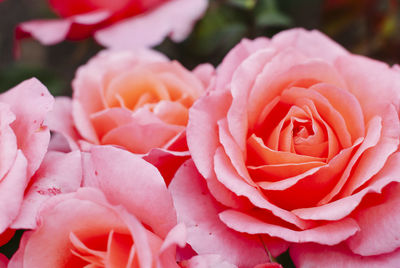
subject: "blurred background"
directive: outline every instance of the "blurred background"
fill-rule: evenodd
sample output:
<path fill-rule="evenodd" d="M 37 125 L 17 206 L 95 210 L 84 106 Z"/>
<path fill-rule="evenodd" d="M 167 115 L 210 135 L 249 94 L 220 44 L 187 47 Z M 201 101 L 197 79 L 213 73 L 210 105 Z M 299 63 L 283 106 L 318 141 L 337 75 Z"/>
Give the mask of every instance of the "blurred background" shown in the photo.
<path fill-rule="evenodd" d="M 282 30 L 295 27 L 303 27 L 309 29 L 318 29 L 325 33 L 352 52 L 374 58 L 392 64 L 400 62 L 400 0 L 247 0 L 210 0 L 210 5 L 205 15 L 196 25 L 191 35 L 183 43 L 175 44 L 168 39 L 155 48 L 165 53 L 172 59 L 177 59 L 190 69 L 203 62 L 210 62 L 216 66 L 228 51 L 244 37 L 253 38 L 260 36 L 271 36 Z M 102 48 L 91 39 L 78 42 L 66 41 L 60 44 L 46 47 L 31 39 L 25 39 L 22 43 L 21 57 L 17 60 L 12 55 L 14 29 L 17 24 L 24 21 L 41 18 L 56 18 L 55 14 L 48 8 L 46 0 L 4 0 L 0 5 L 0 91 L 6 90 L 23 80 L 34 76 L 40 79 L 54 95 L 71 95 L 70 83 L 77 67 L 85 62 Z"/>

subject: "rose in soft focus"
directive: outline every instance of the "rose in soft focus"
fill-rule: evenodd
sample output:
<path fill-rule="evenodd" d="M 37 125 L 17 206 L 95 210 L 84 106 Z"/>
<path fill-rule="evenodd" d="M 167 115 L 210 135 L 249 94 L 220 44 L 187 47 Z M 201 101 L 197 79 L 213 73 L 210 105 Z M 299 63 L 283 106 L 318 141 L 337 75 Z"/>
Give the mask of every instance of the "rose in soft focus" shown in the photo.
<path fill-rule="evenodd" d="M 16 29 L 16 40 L 28 37 L 32 37 L 46 45 L 57 44 L 65 39 L 78 40 L 94 35 L 95 39 L 101 44 L 108 47 L 128 48 L 139 47 L 149 47 L 161 43 L 165 37 L 169 36 L 173 41 L 180 42 L 189 34 L 196 20 L 200 18 L 208 6 L 208 0 L 137 0 L 115 0 L 111 1 L 103 0 L 49 0 L 50 7 L 63 19 L 41 20 L 35 20 L 22 23 Z"/>
<path fill-rule="evenodd" d="M 351 54 L 319 32 L 295 29 L 282 32 L 270 39 L 244 40 L 229 53 L 217 70 L 215 88 L 191 107 L 187 132 L 188 144 L 195 166 L 188 161 L 178 172 L 170 185 L 179 218 L 188 225 L 188 242 L 197 253 L 204 254 L 212 247 L 217 254 L 231 250 L 231 260 L 246 262 L 246 258 L 241 256 L 239 241 L 224 245 L 213 232 L 218 229 L 219 237 L 238 237 L 233 231 L 261 238 L 273 255 L 280 253 L 276 248 L 290 242 L 290 252 L 295 264 L 301 267 L 333 267 L 369 265 L 395 267 L 400 261 L 399 214 L 400 188 L 397 183 L 400 179 L 399 127 L 400 75 L 398 70 L 378 61 Z M 281 243 L 271 243 L 272 238 L 281 239 Z"/>
<path fill-rule="evenodd" d="M 39 214 L 39 225 L 35 230 L 25 232 L 19 249 L 11 259 L 8 267 L 82 267 L 86 265 L 101 267 L 177 267 L 175 250 L 177 244 L 185 245 L 185 230 L 183 225 L 177 225 L 176 216 L 171 197 L 160 174 L 155 167 L 138 157 L 126 151 L 108 146 L 94 147 L 91 152 L 84 155 L 84 186 L 92 186 L 81 188 L 76 192 L 54 196 L 44 203 Z"/>
<path fill-rule="evenodd" d="M 4 93 L 0 94 L 0 194 L 0 233 L 3 233 L 13 222 L 17 216 L 24 200 L 24 193 L 31 180 L 31 178 L 41 164 L 47 150 L 50 137 L 50 132 L 44 121 L 49 112 L 52 108 L 54 100 L 44 85 L 34 78 L 23 82 L 8 91 Z"/>
<path fill-rule="evenodd" d="M 185 132 L 188 116 L 188 110 L 194 101 L 203 94 L 213 72 L 213 68 L 209 65 L 201 65 L 191 72 L 175 61 L 170 61 L 162 55 L 152 50 L 130 51 L 109 51 L 100 52 L 85 65 L 79 68 L 72 84 L 73 88 L 73 100 L 65 97 L 56 99 L 55 109 L 49 121 L 50 128 L 65 135 L 69 141 L 71 148 L 86 150 L 93 144 L 109 144 L 118 146 L 137 154 L 146 154 L 149 161 L 159 166 L 164 165 L 170 160 L 169 156 L 172 154 L 178 157 L 188 157 Z M 177 164 L 173 162 L 168 162 L 169 169 L 172 170 L 172 166 Z"/>

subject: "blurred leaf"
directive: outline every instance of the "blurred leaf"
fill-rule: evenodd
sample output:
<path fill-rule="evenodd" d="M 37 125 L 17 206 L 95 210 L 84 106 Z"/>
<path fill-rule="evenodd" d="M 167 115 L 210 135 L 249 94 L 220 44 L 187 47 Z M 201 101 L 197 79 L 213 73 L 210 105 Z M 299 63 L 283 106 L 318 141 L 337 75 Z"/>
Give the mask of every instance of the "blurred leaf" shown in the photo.
<path fill-rule="evenodd" d="M 25 230 L 16 230 L 15 234 L 7 244 L 1 246 L 0 248 L 0 252 L 9 258 L 16 252 L 19 247 L 19 245 L 21 238 L 22 235 Z"/>
<path fill-rule="evenodd" d="M 55 74 L 50 71 L 38 66 L 19 64 L 15 63 L 7 68 L 0 71 L 0 92 L 4 92 L 20 83 L 25 80 L 34 77 L 38 79 L 48 88 L 52 95 L 56 96 L 64 94 L 63 89 L 66 87 L 65 82 L 58 78 Z"/>
<path fill-rule="evenodd" d="M 260 0 L 258 5 L 256 9 L 256 22 L 257 26 L 264 27 L 272 26 L 289 27 L 292 23 L 291 18 L 280 12 L 276 4 L 275 0 Z"/>
<path fill-rule="evenodd" d="M 246 32 L 247 28 L 244 22 L 240 20 L 238 14 L 227 8 L 220 8 L 211 9 L 200 22 L 197 26 L 194 34 L 190 43 L 191 49 L 199 55 L 212 55 L 216 50 L 220 49 L 224 50 L 222 54 L 225 54 L 225 49 L 230 48 L 240 40 Z"/>
<path fill-rule="evenodd" d="M 230 0 L 227 2 L 235 6 L 240 8 L 247 9 L 249 10 L 254 8 L 257 2 L 256 0 Z"/>
<path fill-rule="evenodd" d="M 288 268 L 295 268 L 295 265 L 293 263 L 289 254 L 289 251 L 287 251 L 283 253 L 276 258 L 277 262 L 283 266 L 281 267 Z"/>

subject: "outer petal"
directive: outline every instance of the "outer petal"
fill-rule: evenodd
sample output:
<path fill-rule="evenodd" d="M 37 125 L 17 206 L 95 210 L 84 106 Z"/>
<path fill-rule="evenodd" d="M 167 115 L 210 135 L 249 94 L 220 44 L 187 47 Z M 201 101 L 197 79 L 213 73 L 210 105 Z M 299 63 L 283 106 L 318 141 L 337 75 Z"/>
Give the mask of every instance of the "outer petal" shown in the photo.
<path fill-rule="evenodd" d="M 222 62 L 218 67 L 217 72 L 215 89 L 226 89 L 226 87 L 230 82 L 235 71 L 242 62 L 248 57 L 255 52 L 263 48 L 267 48 L 269 43 L 269 39 L 261 37 L 254 40 L 243 39 L 240 43 L 233 48 L 225 57 Z"/>
<path fill-rule="evenodd" d="M 179 221 L 186 224 L 188 231 L 188 242 L 195 251 L 199 254 L 218 254 L 225 260 L 231 263 L 236 264 L 240 267 L 251 267 L 259 263 L 265 262 L 269 259 L 257 237 L 251 237 L 234 231 L 230 229 L 219 220 L 217 214 L 224 208 L 212 198 L 208 191 L 205 181 L 197 171 L 192 161 L 188 159 L 177 172 L 169 187 L 173 197 L 178 216 Z M 283 242 L 266 241 L 267 246 L 273 255 L 278 255 L 286 249 L 286 244 Z"/>
<path fill-rule="evenodd" d="M 186 38 L 193 26 L 195 20 L 199 18 L 207 8 L 208 0 L 194 0 L 190 1 L 182 0 L 173 0 L 167 2 L 154 10 L 144 14 L 128 19 L 95 33 L 95 39 L 101 44 L 107 47 L 118 48 L 150 47 L 161 43 L 168 34 L 174 41 L 179 42 Z"/>
<path fill-rule="evenodd" d="M 354 216 L 360 226 L 360 231 L 354 236 L 350 238 L 347 242 L 348 245 L 353 252 L 365 256 L 374 255 L 378 255 L 391 252 L 400 247 L 400 238 L 399 234 L 400 226 L 400 186 L 398 183 L 394 183 L 385 188 L 382 194 L 384 197 L 380 204 L 366 208 L 356 212 Z"/>
<path fill-rule="evenodd" d="M 296 244 L 291 246 L 290 250 L 290 254 L 296 267 L 307 268 L 315 268 L 319 267 L 332 268 L 340 267 L 347 268 L 379 268 L 383 267 L 392 268 L 396 268 L 400 262 L 400 249 L 390 253 L 377 256 L 365 257 L 351 253 L 344 245 L 333 246 L 329 247 L 315 244 Z"/>
<path fill-rule="evenodd" d="M 112 204 L 122 204 L 131 213 L 135 215 L 144 223 L 152 227 L 155 233 L 163 237 L 167 234 L 172 227 L 176 225 L 176 215 L 173 206 L 172 199 L 158 170 L 153 166 L 139 157 L 126 151 L 109 146 L 96 146 L 92 148 L 90 155 L 85 155 L 84 164 L 84 185 L 95 187 L 101 189 Z M 131 201 L 134 196 L 134 202 Z"/>
<path fill-rule="evenodd" d="M 190 32 L 194 23 L 205 11 L 208 4 L 208 0 L 194 0 L 190 1 L 182 0 L 171 0 L 162 5 L 150 12 L 128 19 L 95 33 L 95 38 L 98 42 L 107 47 L 118 48 L 150 47 L 161 43 L 165 37 L 169 35 L 174 41 L 179 42 L 183 40 Z"/>
<path fill-rule="evenodd" d="M 71 246 L 69 237 L 71 230 L 78 237 L 83 240 L 103 234 L 107 233 L 111 230 L 118 232 L 126 233 L 127 227 L 113 208 L 106 206 L 106 202 L 103 195 L 98 191 L 88 188 L 79 190 L 77 193 L 57 196 L 51 199 L 42 207 L 41 214 L 41 222 L 40 227 L 31 233 L 24 234 L 22 240 L 22 247 L 17 251 L 15 259 L 20 260 L 21 266 L 14 267 L 81 267 L 82 261 L 72 258 Z M 23 240 L 25 236 L 30 236 L 27 240 Z M 42 265 L 45 259 L 46 265 Z"/>
<path fill-rule="evenodd" d="M 299 28 L 283 31 L 274 36 L 271 41 L 272 45 L 280 50 L 284 50 L 288 48 L 293 48 L 298 51 L 309 57 L 314 58 L 320 58 L 332 62 L 338 57 L 342 55 L 347 55 L 348 53 L 345 49 L 333 41 L 328 37 L 324 34 L 316 30 L 311 31 L 307 31 L 303 29 Z"/>
<path fill-rule="evenodd" d="M 277 237 L 289 242 L 299 243 L 312 242 L 329 245 L 334 245 L 343 241 L 356 233 L 359 229 L 358 225 L 353 219 L 349 218 L 339 221 L 329 223 L 310 229 L 300 231 L 296 231 L 277 225 L 266 223 L 240 212 L 232 210 L 227 210 L 220 213 L 220 219 L 229 227 L 237 231 L 252 234 L 267 234 L 273 237 Z"/>
<path fill-rule="evenodd" d="M 186 268 L 208 268 L 212 267 L 229 268 L 237 268 L 237 266 L 227 262 L 226 261 L 222 259 L 220 255 L 212 254 L 207 254 L 205 255 L 198 255 L 193 257 L 189 260 L 181 263 L 181 267 Z"/>
<path fill-rule="evenodd" d="M 34 38 L 44 45 L 51 45 L 56 44 L 68 38 L 75 39 L 81 39 L 89 36 L 98 24 L 110 17 L 110 12 L 100 11 L 92 12 L 70 17 L 65 19 L 41 20 L 35 20 L 24 22 L 18 25 L 15 31 L 15 40 L 14 53 L 19 57 L 19 43 L 21 39 L 32 37 Z"/>
<path fill-rule="evenodd" d="M 21 204 L 22 204 L 24 192 L 29 180 L 26 173 L 27 167 L 27 161 L 22 152 L 18 150 L 16 158 L 14 164 L 6 176 L 0 183 L 0 232 L 2 232 L 8 227 L 18 214 Z"/>
<path fill-rule="evenodd" d="M 45 157 L 40 167 L 32 179 L 31 185 L 27 190 L 22 205 L 21 210 L 16 220 L 13 222 L 12 227 L 16 229 L 34 229 L 37 224 L 37 215 L 41 204 L 52 196 L 63 193 L 74 192 L 80 187 L 82 178 L 81 155 L 79 151 L 75 151 L 67 154 L 58 152 L 49 152 Z"/>
<path fill-rule="evenodd" d="M 148 153 L 152 149 L 161 147 L 181 132 L 184 128 L 180 126 L 170 125 L 163 122 L 155 123 L 142 124 L 132 121 L 131 123 L 118 127 L 110 131 L 102 138 L 101 143 L 121 146 L 130 151 L 135 153 L 142 154 Z"/>
<path fill-rule="evenodd" d="M 15 120 L 15 116 L 10 110 L 9 105 L 0 102 L 0 181 L 7 173 L 14 163 L 17 152 L 18 147 L 17 146 L 17 138 L 13 130 L 10 125 Z"/>
<path fill-rule="evenodd" d="M 359 101 L 364 114 L 364 117 L 367 123 L 373 116 L 380 115 L 384 118 L 389 104 L 393 104 L 398 111 L 400 103 L 400 92 L 396 89 L 400 88 L 400 78 L 398 73 L 385 64 L 365 57 L 352 55 L 353 56 L 344 56 L 337 59 L 335 65 L 341 75 L 348 85 L 348 89 Z M 377 94 L 377 87 L 379 87 L 379 94 Z"/>
<path fill-rule="evenodd" d="M 32 37 L 40 42 L 45 45 L 50 45 L 58 43 L 65 39 L 69 31 L 72 24 L 71 20 L 64 19 L 56 20 L 37 20 L 25 22 L 21 23 L 16 29 L 16 37 L 17 41 L 23 38 Z"/>
<path fill-rule="evenodd" d="M 18 148 L 22 150 L 28 161 L 28 177 L 32 176 L 39 166 L 47 150 L 47 148 L 50 138 L 50 132 L 47 127 L 43 126 L 43 122 L 48 113 L 52 108 L 54 100 L 44 85 L 40 83 L 37 79 L 33 78 L 23 82 L 6 92 L 0 95 L 0 101 L 10 104 L 11 111 L 16 115 L 16 120 L 11 124 L 18 141 Z"/>
<path fill-rule="evenodd" d="M 220 91 L 216 92 L 211 92 L 205 96 L 196 101 L 189 111 L 189 120 L 186 132 L 187 132 L 187 138 L 188 146 L 194 162 L 202 175 L 206 178 L 210 178 L 213 173 L 213 156 L 219 145 L 218 130 L 217 121 L 224 117 L 230 104 L 231 96 L 229 92 L 225 91 Z M 207 136 L 203 134 L 207 132 Z"/>

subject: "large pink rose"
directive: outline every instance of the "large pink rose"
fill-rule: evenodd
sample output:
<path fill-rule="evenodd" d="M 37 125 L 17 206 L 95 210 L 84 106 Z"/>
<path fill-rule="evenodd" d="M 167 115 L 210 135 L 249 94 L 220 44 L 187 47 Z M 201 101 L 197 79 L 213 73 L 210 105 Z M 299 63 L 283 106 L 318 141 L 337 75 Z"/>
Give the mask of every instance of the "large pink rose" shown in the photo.
<path fill-rule="evenodd" d="M 345 264 L 351 267 L 364 265 L 394 267 L 400 263 L 399 214 L 400 186 L 400 171 L 399 136 L 400 75 L 398 70 L 380 62 L 351 54 L 319 32 L 294 29 L 279 34 L 270 39 L 244 40 L 228 54 L 218 69 L 214 89 L 196 102 L 190 110 L 187 131 L 188 144 L 195 166 L 189 162 L 180 169 L 171 184 L 179 219 L 188 224 L 189 243 L 196 252 L 204 254 L 211 248 L 223 257 L 230 254 L 235 261 L 249 264 L 240 251 L 240 243 L 250 244 L 249 240 L 239 240 L 239 233 L 261 238 L 273 255 L 280 252 L 276 248 L 290 242 L 292 259 L 299 267 L 340 267 Z M 219 237 L 228 238 L 236 242 L 224 243 Z M 271 238 L 280 239 L 280 243 L 271 244 Z M 257 249 L 263 245 L 252 243 Z"/>
<path fill-rule="evenodd" d="M 4 93 L 0 94 L 0 204 L 0 233 L 2 233 L 10 226 L 17 216 L 24 200 L 24 193 L 31 180 L 32 177 L 41 164 L 46 153 L 50 137 L 50 131 L 44 123 L 45 118 L 52 107 L 54 100 L 44 85 L 34 78 L 21 83 L 15 87 Z"/>
<path fill-rule="evenodd" d="M 39 213 L 39 226 L 33 231 L 25 232 L 22 238 L 20 248 L 12 258 L 8 267 L 82 267 L 88 265 L 99 267 L 163 267 L 167 268 L 178 267 L 175 251 L 177 244 L 183 246 L 185 242 L 185 229 L 183 225 L 177 225 L 176 216 L 171 197 L 160 174 L 155 167 L 138 157 L 126 151 L 108 146 L 99 146 L 92 149 L 90 153 L 84 154 L 83 162 L 84 172 L 84 186 L 92 186 L 80 188 L 77 192 L 55 196 L 45 202 Z"/>
<path fill-rule="evenodd" d="M 28 37 L 32 37 L 46 45 L 57 44 L 65 39 L 78 40 L 93 35 L 100 44 L 109 47 L 128 48 L 153 46 L 161 43 L 166 36 L 177 42 L 182 41 L 190 32 L 194 23 L 205 11 L 208 4 L 208 0 L 115 0 L 111 1 L 105 0 L 49 0 L 50 6 L 62 19 L 28 21 L 20 24 L 16 29 L 16 40 Z"/>
<path fill-rule="evenodd" d="M 50 128 L 66 136 L 72 149 L 80 148 L 86 151 L 93 144 L 102 145 L 109 144 L 118 146 L 137 154 L 146 154 L 146 159 L 155 164 L 162 169 L 164 165 L 168 170 L 174 170 L 182 161 L 175 162 L 171 155 L 181 158 L 188 156 L 186 143 L 185 130 L 188 118 L 188 110 L 194 101 L 203 94 L 213 72 L 213 68 L 209 65 L 202 65 L 191 72 L 175 61 L 170 61 L 162 55 L 154 51 L 149 50 L 135 51 L 113 51 L 109 50 L 101 52 L 93 58 L 85 65 L 79 68 L 72 84 L 73 88 L 73 99 L 64 97 L 56 99 L 55 109 L 49 121 Z"/>

